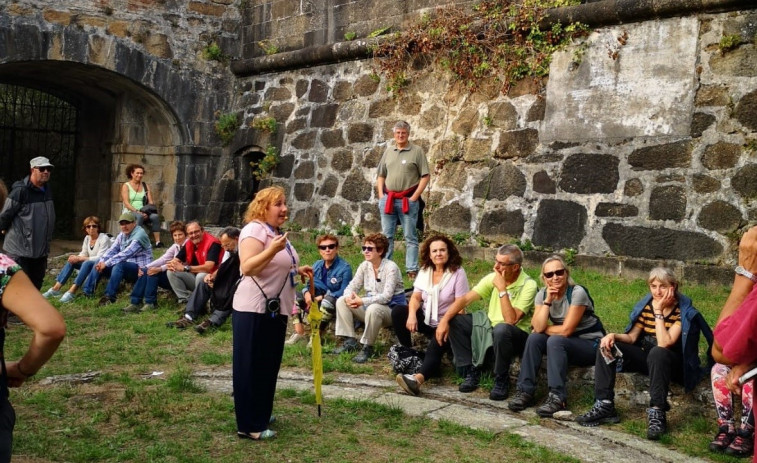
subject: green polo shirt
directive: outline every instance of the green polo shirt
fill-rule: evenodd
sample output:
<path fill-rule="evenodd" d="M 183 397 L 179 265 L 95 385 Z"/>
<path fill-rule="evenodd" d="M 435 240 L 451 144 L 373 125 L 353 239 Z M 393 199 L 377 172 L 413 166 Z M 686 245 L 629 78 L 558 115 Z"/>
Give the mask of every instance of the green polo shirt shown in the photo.
<path fill-rule="evenodd" d="M 418 184 L 421 177 L 429 175 L 429 168 L 427 159 L 419 146 L 409 143 L 406 147 L 400 150 L 393 144 L 387 147 L 378 165 L 377 176 L 385 178 L 385 188 L 391 191 L 403 191 Z"/>
<path fill-rule="evenodd" d="M 527 332 L 530 332 L 530 321 L 534 306 L 534 300 L 538 289 L 536 281 L 534 280 L 521 269 L 520 275 L 517 280 L 507 287 L 511 304 L 515 308 L 521 310 L 524 314 L 516 326 Z M 493 283 L 496 274 L 493 272 L 483 278 L 473 289 L 484 301 L 488 301 L 488 316 L 493 327 L 500 323 L 504 323 L 500 303 L 499 293 Z"/>

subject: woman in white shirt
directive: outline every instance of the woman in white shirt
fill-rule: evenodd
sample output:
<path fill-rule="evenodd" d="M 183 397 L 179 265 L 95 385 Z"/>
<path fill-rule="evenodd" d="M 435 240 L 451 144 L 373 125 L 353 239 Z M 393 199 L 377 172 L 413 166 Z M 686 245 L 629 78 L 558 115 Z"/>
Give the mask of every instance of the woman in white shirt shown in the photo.
<path fill-rule="evenodd" d="M 56 283 L 42 295 L 46 298 L 62 296 L 61 288 L 72 275 L 74 270 L 78 268 L 79 272 L 74 283 L 68 291 L 73 296 L 77 288 L 83 284 L 92 267 L 96 264 L 98 260 L 112 244 L 111 238 L 105 233 L 100 231 L 100 219 L 95 216 L 90 216 L 84 219 L 82 228 L 86 235 L 83 242 L 81 252 L 77 255 L 73 255 L 69 256 L 67 262 L 56 278 Z"/>

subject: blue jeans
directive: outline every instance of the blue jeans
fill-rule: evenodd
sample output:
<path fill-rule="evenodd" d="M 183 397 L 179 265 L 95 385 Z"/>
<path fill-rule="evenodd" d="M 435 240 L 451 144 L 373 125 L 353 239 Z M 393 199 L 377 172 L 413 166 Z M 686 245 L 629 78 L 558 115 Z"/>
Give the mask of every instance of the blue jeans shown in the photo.
<path fill-rule="evenodd" d="M 116 299 L 117 293 L 122 279 L 125 279 L 130 282 L 136 282 L 139 268 L 136 263 L 123 261 L 113 266 L 109 280 L 105 290 L 105 296 L 109 298 L 112 302 Z"/>
<path fill-rule="evenodd" d="M 159 286 L 165 289 L 171 290 L 170 282 L 168 280 L 166 272 L 163 271 L 155 275 L 147 276 L 147 268 L 142 268 L 144 274 L 137 279 L 131 294 L 131 303 L 135 305 L 141 304 L 143 297 L 146 304 L 157 304 L 157 291 Z"/>
<path fill-rule="evenodd" d="M 89 271 L 85 273 L 82 268 L 80 272 L 80 276 L 84 274 L 84 283 L 82 287 L 83 292 L 87 296 L 93 296 L 97 285 L 102 277 L 108 277 L 111 275 L 112 267 L 106 267 L 102 272 L 98 272 L 95 267 L 95 265 L 91 265 Z M 77 281 L 80 279 L 77 277 Z"/>
<path fill-rule="evenodd" d="M 69 262 L 67 262 L 61 270 L 56 279 L 56 282 L 60 284 L 60 285 L 64 285 L 71 276 L 75 269 L 81 269 L 82 263 L 77 263 L 73 264 Z M 84 262 L 89 262 L 88 260 Z"/>
<path fill-rule="evenodd" d="M 386 258 L 391 259 L 393 252 L 395 231 L 398 223 L 402 224 L 404 236 L 406 252 L 406 260 L 405 267 L 406 272 L 418 272 L 418 249 L 417 224 L 419 205 L 417 201 L 409 201 L 409 210 L 407 214 L 403 213 L 402 208 L 402 199 L 395 199 L 394 201 L 392 214 L 385 214 L 386 195 L 379 200 L 379 207 L 381 218 L 382 233 L 388 238 L 389 242 Z"/>

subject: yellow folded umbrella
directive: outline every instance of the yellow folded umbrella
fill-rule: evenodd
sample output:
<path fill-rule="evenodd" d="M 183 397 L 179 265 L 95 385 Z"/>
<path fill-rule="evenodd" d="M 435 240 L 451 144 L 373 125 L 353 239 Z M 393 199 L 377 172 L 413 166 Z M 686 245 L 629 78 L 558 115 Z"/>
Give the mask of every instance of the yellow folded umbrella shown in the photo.
<path fill-rule="evenodd" d="M 320 334 L 320 324 L 323 316 L 315 299 L 315 291 L 313 278 L 311 278 L 310 285 L 310 291 L 312 303 L 309 311 L 308 318 L 311 330 L 311 340 L 312 350 L 311 348 L 313 377 L 316 403 L 319 417 L 321 416 L 322 397 L 322 393 L 321 389 L 323 377 L 322 348 Z"/>

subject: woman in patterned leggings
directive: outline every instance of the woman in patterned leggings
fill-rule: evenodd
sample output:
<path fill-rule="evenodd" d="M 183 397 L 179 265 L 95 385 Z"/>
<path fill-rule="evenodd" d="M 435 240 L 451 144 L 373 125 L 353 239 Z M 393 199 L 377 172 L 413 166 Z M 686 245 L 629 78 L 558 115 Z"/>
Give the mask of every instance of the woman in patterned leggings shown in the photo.
<path fill-rule="evenodd" d="M 711 375 L 713 396 L 718 417 L 717 421 L 719 429 L 715 438 L 709 445 L 710 450 L 716 452 L 724 452 L 729 455 L 740 457 L 746 457 L 752 454 L 754 442 L 754 416 L 753 412 L 754 380 L 748 381 L 742 386 L 741 395 L 742 412 L 740 426 L 736 429 L 734 421 L 734 396 L 728 388 L 727 377 L 732 368 L 722 364 L 718 363 L 712 368 Z"/>

